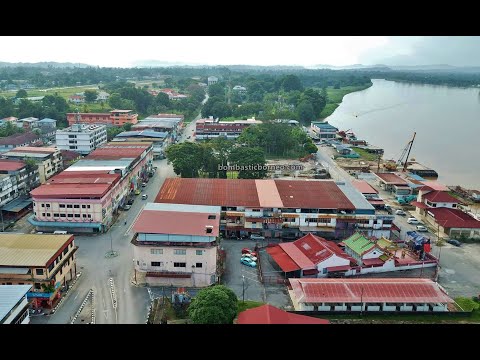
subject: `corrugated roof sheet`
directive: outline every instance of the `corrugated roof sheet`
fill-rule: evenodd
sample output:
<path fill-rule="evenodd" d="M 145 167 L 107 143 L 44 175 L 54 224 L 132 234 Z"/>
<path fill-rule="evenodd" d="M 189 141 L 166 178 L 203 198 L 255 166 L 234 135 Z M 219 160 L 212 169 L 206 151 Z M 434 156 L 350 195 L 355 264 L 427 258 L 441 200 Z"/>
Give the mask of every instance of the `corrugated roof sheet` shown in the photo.
<path fill-rule="evenodd" d="M 448 228 L 457 228 L 472 229 L 476 229 L 480 228 L 480 221 L 478 221 L 474 218 L 458 209 L 444 208 L 428 208 L 428 211 L 434 214 L 435 220 L 440 226 Z"/>
<path fill-rule="evenodd" d="M 16 171 L 21 169 L 27 165 L 25 163 L 21 161 L 9 160 L 2 160 L 4 159 L 0 160 L 0 171 Z"/>
<path fill-rule="evenodd" d="M 436 202 L 455 203 L 459 203 L 458 199 L 452 196 L 445 191 L 432 191 L 422 196 L 424 197 L 423 198 L 428 200 L 432 202 Z"/>
<path fill-rule="evenodd" d="M 32 197 L 51 196 L 62 198 L 67 198 L 90 197 L 100 198 L 104 196 L 113 185 L 113 183 L 108 184 L 102 183 L 98 184 L 86 183 L 77 184 L 79 183 L 70 183 L 72 184 L 65 183 L 55 184 L 47 183 L 38 187 L 30 192 Z"/>
<path fill-rule="evenodd" d="M 377 177 L 381 179 L 386 183 L 392 185 L 405 185 L 406 187 L 407 183 L 406 180 L 393 173 L 374 173 Z"/>
<path fill-rule="evenodd" d="M 276 207 L 280 208 L 283 207 L 283 204 L 279 194 L 274 180 L 255 180 L 255 184 L 257 189 L 257 192 L 259 199 L 260 206 L 265 207 Z"/>
<path fill-rule="evenodd" d="M 33 285 L 0 285 L 0 323 L 1 325 L 10 312 L 23 297 L 29 292 Z"/>
<path fill-rule="evenodd" d="M 363 194 L 376 194 L 379 192 L 371 186 L 367 181 L 363 180 L 354 180 L 351 182 L 354 187 Z"/>
<path fill-rule="evenodd" d="M 290 279 L 290 283 L 296 298 L 299 302 L 306 303 L 319 303 L 323 302 L 328 303 L 337 302 L 341 303 L 380 302 L 419 303 L 450 303 L 454 301 L 441 290 L 438 284 L 429 279 L 417 278 L 382 278 L 342 279 Z"/>
<path fill-rule="evenodd" d="M 370 240 L 359 233 L 355 233 L 347 239 L 343 240 L 344 245 L 349 248 L 357 254 L 361 256 L 365 253 L 369 251 L 374 247 L 375 247 L 375 243 Z"/>
<path fill-rule="evenodd" d="M 337 186 L 343 193 L 348 200 L 352 203 L 356 210 L 362 210 L 368 213 L 374 214 L 374 208 L 370 202 L 348 181 L 343 182 L 336 182 Z"/>
<path fill-rule="evenodd" d="M 16 134 L 6 137 L 0 139 L 0 145 L 21 145 L 26 143 L 30 143 L 34 141 L 39 139 L 38 135 L 32 132 L 25 132 L 27 133 Z"/>
<path fill-rule="evenodd" d="M 73 235 L 59 235 L 25 234 L 5 234 L 0 234 L 0 266 L 5 266 L 9 267 L 16 266 L 45 266 L 52 256 L 67 243 L 73 240 Z"/>
<path fill-rule="evenodd" d="M 282 310 L 268 304 L 262 306 L 246 310 L 238 314 L 237 324 L 330 324 L 328 320 L 307 316 L 291 313 Z"/>
<path fill-rule="evenodd" d="M 268 247 L 266 249 L 267 252 L 279 266 L 284 272 L 289 272 L 299 270 L 301 269 L 291 257 L 286 253 L 282 247 L 278 246 Z"/>

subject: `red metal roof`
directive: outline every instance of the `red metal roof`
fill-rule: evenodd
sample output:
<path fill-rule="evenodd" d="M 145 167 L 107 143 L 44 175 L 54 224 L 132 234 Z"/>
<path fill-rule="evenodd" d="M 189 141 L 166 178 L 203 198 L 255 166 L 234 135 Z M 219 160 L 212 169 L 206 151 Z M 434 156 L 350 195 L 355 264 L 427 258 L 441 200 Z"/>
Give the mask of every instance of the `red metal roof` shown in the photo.
<path fill-rule="evenodd" d="M 262 306 L 246 310 L 240 313 L 239 312 L 237 323 L 240 324 L 330 324 L 328 320 L 286 312 L 271 305 L 267 304 Z"/>
<path fill-rule="evenodd" d="M 432 191 L 428 193 L 423 195 L 423 199 L 426 199 L 432 202 L 436 202 L 455 203 L 459 203 L 459 200 L 451 195 L 444 191 Z"/>
<path fill-rule="evenodd" d="M 378 258 L 375 258 L 371 259 L 362 259 L 363 265 L 366 266 L 371 266 L 380 265 L 378 266 L 384 265 L 384 261 Z"/>
<path fill-rule="evenodd" d="M 307 268 L 311 268 L 315 267 L 315 263 L 312 262 L 294 243 L 290 242 L 286 243 L 280 243 L 279 245 L 282 249 L 298 266 L 298 267 L 302 269 Z"/>
<path fill-rule="evenodd" d="M 32 132 L 25 132 L 27 133 L 16 134 L 6 137 L 0 139 L 0 145 L 22 145 L 26 143 L 31 143 L 39 139 L 38 135 Z"/>
<path fill-rule="evenodd" d="M 363 194 L 377 194 L 378 192 L 377 190 L 370 185 L 367 181 L 363 180 L 353 180 L 352 183 L 353 186 L 359 191 Z"/>
<path fill-rule="evenodd" d="M 297 208 L 312 208 L 335 209 L 340 209 L 355 210 L 354 206 L 336 184 L 330 180 L 275 180 L 276 186 L 284 207 Z"/>
<path fill-rule="evenodd" d="M 328 267 L 326 268 L 328 272 L 342 271 L 346 271 L 351 269 L 351 266 L 347 265 L 342 265 L 344 266 L 336 266 Z"/>
<path fill-rule="evenodd" d="M 46 182 L 50 184 L 54 185 L 59 184 L 114 184 L 120 179 L 121 175 L 117 173 L 111 174 L 105 172 L 99 171 L 63 171 L 63 172 L 53 177 Z"/>
<path fill-rule="evenodd" d="M 423 184 L 427 187 L 432 190 L 442 191 L 446 191 L 450 190 L 446 186 L 442 184 L 437 181 L 433 180 L 422 180 L 424 181 L 419 182 Z M 423 186 L 422 189 L 423 191 Z"/>
<path fill-rule="evenodd" d="M 56 152 L 58 150 L 54 147 L 38 147 L 26 146 L 22 146 L 14 149 L 13 151 L 18 152 L 28 152 L 39 153 L 52 154 Z"/>
<path fill-rule="evenodd" d="M 48 183 L 40 186 L 30 192 L 33 197 L 44 198 L 77 198 L 82 197 L 86 198 L 91 197 L 96 198 L 100 198 L 104 196 L 112 186 L 112 184 L 90 184 L 92 183 L 84 184 L 52 184 Z"/>
<path fill-rule="evenodd" d="M 410 204 L 413 206 L 418 207 L 416 208 L 426 209 L 429 207 L 424 203 L 416 201 L 412 201 Z"/>
<path fill-rule="evenodd" d="M 299 270 L 301 269 L 282 248 L 283 247 L 278 246 L 274 246 L 272 247 L 267 247 L 266 250 L 269 254 L 280 267 L 284 272 L 289 272 Z"/>
<path fill-rule="evenodd" d="M 312 263 L 317 264 L 324 261 L 330 257 L 335 254 L 336 255 L 347 259 L 348 255 L 341 250 L 336 244 L 330 241 L 324 239 L 310 233 L 292 243 L 290 243 L 295 245 Z"/>
<path fill-rule="evenodd" d="M 429 279 L 417 278 L 373 278 L 351 279 L 317 279 L 290 279 L 290 283 L 292 287 L 294 294 L 298 301 L 304 303 L 330 303 L 334 302 L 341 303 L 379 302 L 420 303 L 449 303 L 454 301 L 444 293 L 436 283 Z"/>
<path fill-rule="evenodd" d="M 170 211 L 148 210 L 143 210 L 133 226 L 134 231 L 138 233 L 163 234 L 191 235 L 206 236 L 218 236 L 219 232 L 219 221 L 220 217 L 218 213 L 215 219 L 208 219 L 209 213 L 180 212 Z M 206 226 L 212 226 L 212 233 L 206 233 Z"/>
<path fill-rule="evenodd" d="M 383 200 L 373 200 L 367 199 L 368 202 L 372 205 L 383 205 L 385 204 Z"/>
<path fill-rule="evenodd" d="M 62 157 L 62 158 L 64 161 L 68 161 L 76 159 L 82 155 L 78 153 L 70 150 L 60 150 Z"/>
<path fill-rule="evenodd" d="M 102 159 L 106 160 L 111 159 L 132 158 L 136 158 L 140 156 L 143 152 L 151 146 L 151 144 L 129 143 L 123 143 L 125 144 L 117 142 L 113 143 L 109 143 L 95 150 L 86 157 L 86 159 Z"/>
<path fill-rule="evenodd" d="M 407 185 L 407 183 L 404 179 L 393 173 L 374 173 L 375 175 L 381 179 L 386 183 L 390 185 Z"/>
<path fill-rule="evenodd" d="M 0 171 L 16 171 L 21 169 L 27 165 L 25 163 L 21 161 L 7 160 L 0 160 Z"/>
<path fill-rule="evenodd" d="M 434 214 L 435 220 L 440 226 L 448 228 L 464 228 L 469 229 L 476 228 L 480 228 L 480 222 L 474 218 L 458 209 L 444 208 L 429 208 L 428 211 Z"/>
<path fill-rule="evenodd" d="M 155 202 L 160 203 L 168 203 L 225 206 L 236 206 L 259 207 L 260 205 L 254 179 L 217 179 L 195 178 L 167 178 L 156 197 Z"/>

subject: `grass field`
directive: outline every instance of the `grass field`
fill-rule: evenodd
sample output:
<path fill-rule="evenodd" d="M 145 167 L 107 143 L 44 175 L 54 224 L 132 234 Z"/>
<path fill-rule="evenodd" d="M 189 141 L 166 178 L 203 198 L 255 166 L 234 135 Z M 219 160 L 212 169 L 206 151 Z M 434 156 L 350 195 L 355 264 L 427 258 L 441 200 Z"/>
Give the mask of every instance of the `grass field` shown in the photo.
<path fill-rule="evenodd" d="M 369 161 L 377 161 L 378 159 L 378 155 L 370 153 L 363 149 L 355 147 L 352 147 L 352 151 L 353 150 L 363 159 Z"/>
<path fill-rule="evenodd" d="M 363 90 L 371 86 L 372 84 L 361 86 L 350 86 L 344 87 L 337 89 L 332 88 L 334 87 L 328 87 L 327 90 L 328 101 L 325 107 L 320 115 L 320 118 L 325 118 L 331 115 L 339 105 L 342 101 L 343 97 L 347 94 L 358 91 Z"/>
<path fill-rule="evenodd" d="M 260 302 L 246 300 L 244 303 L 242 300 L 238 300 L 238 312 L 236 313 L 239 313 L 246 310 L 264 305 L 264 303 Z"/>
<path fill-rule="evenodd" d="M 98 90 L 98 85 L 89 85 L 87 86 L 82 86 L 68 87 L 45 89 L 32 89 L 26 90 L 29 97 L 41 96 L 50 95 L 55 95 L 55 93 L 63 97 L 68 100 L 68 97 L 76 93 L 83 92 L 86 90 Z M 8 98 L 15 97 L 17 91 L 0 91 L 0 95 Z"/>

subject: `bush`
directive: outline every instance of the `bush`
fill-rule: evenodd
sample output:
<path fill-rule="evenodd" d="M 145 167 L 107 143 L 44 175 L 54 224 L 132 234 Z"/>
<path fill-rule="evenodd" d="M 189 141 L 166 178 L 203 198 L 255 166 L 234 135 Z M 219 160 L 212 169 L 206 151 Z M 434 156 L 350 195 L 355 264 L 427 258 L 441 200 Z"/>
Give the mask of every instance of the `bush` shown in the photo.
<path fill-rule="evenodd" d="M 479 309 L 480 305 L 480 304 L 469 298 L 461 297 L 455 299 L 456 303 L 465 311 L 471 311 Z"/>

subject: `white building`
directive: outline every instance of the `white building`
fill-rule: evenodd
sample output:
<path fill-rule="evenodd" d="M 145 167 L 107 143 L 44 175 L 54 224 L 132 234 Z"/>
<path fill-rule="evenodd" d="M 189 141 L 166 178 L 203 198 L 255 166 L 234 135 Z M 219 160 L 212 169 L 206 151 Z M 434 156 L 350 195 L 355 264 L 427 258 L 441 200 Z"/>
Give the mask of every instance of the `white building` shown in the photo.
<path fill-rule="evenodd" d="M 106 101 L 109 99 L 110 95 L 109 93 L 102 91 L 100 91 L 97 96 L 96 102 L 97 100 L 97 102 Z"/>
<path fill-rule="evenodd" d="M 220 218 L 220 206 L 189 205 L 149 203 L 144 208 L 133 227 L 135 235 L 131 242 L 134 246 L 134 257 L 135 279 L 140 271 L 139 277 L 144 276 L 148 284 L 201 287 L 210 285 L 215 283 L 217 279 L 217 238 L 219 234 Z"/>
<path fill-rule="evenodd" d="M 72 126 L 61 130 L 57 130 L 56 135 L 56 143 L 58 148 L 62 150 L 72 150 L 82 154 L 88 154 L 103 144 L 107 143 L 107 133 L 105 125 L 72 124 Z"/>
<path fill-rule="evenodd" d="M 209 86 L 217 83 L 218 82 L 218 78 L 214 76 L 209 76 L 208 79 L 208 84 Z"/>
<path fill-rule="evenodd" d="M 33 285 L 0 285 L 0 325 L 5 324 L 28 324 L 30 321 L 28 309 L 29 305 L 27 298 L 27 294 L 31 289 Z"/>

